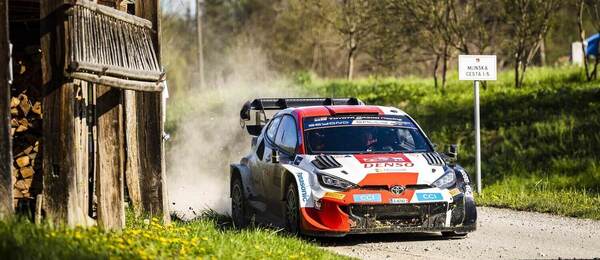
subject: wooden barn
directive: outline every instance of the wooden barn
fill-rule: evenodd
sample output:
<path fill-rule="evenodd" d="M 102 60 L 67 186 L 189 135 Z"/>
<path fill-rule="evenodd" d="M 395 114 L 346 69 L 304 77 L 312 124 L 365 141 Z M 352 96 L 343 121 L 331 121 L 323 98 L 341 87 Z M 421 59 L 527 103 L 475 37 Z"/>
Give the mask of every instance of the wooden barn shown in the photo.
<path fill-rule="evenodd" d="M 124 228 L 126 207 L 138 214 L 150 214 L 169 222 L 165 174 L 162 103 L 165 75 L 160 62 L 159 0 L 0 0 L 0 217 L 7 217 L 17 212 L 38 220 L 44 218 L 70 225 L 96 225 L 113 229 Z"/>

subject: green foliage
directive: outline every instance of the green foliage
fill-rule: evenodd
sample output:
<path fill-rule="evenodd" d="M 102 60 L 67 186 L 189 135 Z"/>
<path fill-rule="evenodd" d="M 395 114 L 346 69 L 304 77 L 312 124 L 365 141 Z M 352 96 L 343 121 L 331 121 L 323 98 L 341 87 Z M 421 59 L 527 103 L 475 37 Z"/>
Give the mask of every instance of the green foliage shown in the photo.
<path fill-rule="evenodd" d="M 575 216 L 600 218 L 590 212 L 598 211 L 598 206 L 589 208 L 600 193 L 600 154 L 597 150 L 600 145 L 600 87 L 598 82 L 586 82 L 579 67 L 559 67 L 555 68 L 533 68 L 521 88 L 514 88 L 512 78 L 514 74 L 507 72 L 501 73 L 497 82 L 488 82 L 481 92 L 482 168 L 484 192 L 494 196 L 481 197 L 481 202 L 487 205 L 508 206 L 521 209 L 533 209 Z M 433 81 L 416 78 L 386 78 L 382 79 L 372 78 L 354 81 L 314 79 L 304 86 L 312 92 L 334 97 L 355 96 L 371 104 L 396 106 L 406 111 L 416 119 L 436 144 L 460 144 L 459 162 L 472 174 L 474 167 L 473 115 L 472 82 L 457 81 L 457 74 L 450 74 L 447 92 L 434 92 Z M 544 189 L 531 189 L 531 180 L 543 180 Z M 576 206 L 568 200 L 582 200 L 588 203 Z M 514 195 L 514 200 L 503 200 Z M 528 191 L 523 194 L 519 189 Z M 557 196 L 564 193 L 564 198 Z"/>
<path fill-rule="evenodd" d="M 344 259 L 342 257 L 318 248 L 309 242 L 284 234 L 274 229 L 256 228 L 238 231 L 224 224 L 221 219 L 207 216 L 201 219 L 189 222 L 176 221 L 169 225 L 164 225 L 153 219 L 146 222 L 142 219 L 129 217 L 126 230 L 120 231 L 106 231 L 95 228 L 79 228 L 53 227 L 49 224 L 35 225 L 26 220 L 14 220 L 0 223 L 0 255 L 7 259 L 141 259 L 187 258 L 222 259 L 304 259 L 308 258 L 323 259 Z"/>

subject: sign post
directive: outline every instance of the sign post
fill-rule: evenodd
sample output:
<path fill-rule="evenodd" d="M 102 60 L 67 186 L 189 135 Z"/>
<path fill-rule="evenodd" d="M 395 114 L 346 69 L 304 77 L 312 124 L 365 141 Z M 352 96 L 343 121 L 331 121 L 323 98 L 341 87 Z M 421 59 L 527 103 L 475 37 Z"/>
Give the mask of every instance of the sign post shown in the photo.
<path fill-rule="evenodd" d="M 496 80 L 497 76 L 496 55 L 459 55 L 459 80 L 472 80 L 474 84 L 474 117 L 475 139 L 475 149 L 477 188 L 477 193 L 481 194 L 482 187 L 481 180 L 481 147 L 480 124 L 480 113 L 479 90 L 480 81 L 491 80 Z"/>

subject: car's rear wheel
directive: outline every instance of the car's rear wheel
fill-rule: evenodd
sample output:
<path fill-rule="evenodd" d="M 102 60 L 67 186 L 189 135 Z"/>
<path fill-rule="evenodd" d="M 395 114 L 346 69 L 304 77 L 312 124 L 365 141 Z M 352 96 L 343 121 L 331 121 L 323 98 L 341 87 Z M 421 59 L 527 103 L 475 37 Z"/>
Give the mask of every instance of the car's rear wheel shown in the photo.
<path fill-rule="evenodd" d="M 233 222 L 235 227 L 240 228 L 245 228 L 248 224 L 246 201 L 244 194 L 242 182 L 238 177 L 233 180 L 231 191 L 231 212 Z"/>
<path fill-rule="evenodd" d="M 286 194 L 285 209 L 285 217 L 286 227 L 287 231 L 293 234 L 299 233 L 300 214 L 299 211 L 299 201 L 297 189 L 295 182 L 291 182 L 288 186 Z"/>

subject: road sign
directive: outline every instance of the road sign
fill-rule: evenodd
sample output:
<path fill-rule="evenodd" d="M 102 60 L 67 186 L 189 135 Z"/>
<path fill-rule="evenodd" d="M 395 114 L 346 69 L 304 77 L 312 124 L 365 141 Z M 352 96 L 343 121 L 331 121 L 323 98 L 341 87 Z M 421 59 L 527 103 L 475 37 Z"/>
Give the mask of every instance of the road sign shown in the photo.
<path fill-rule="evenodd" d="M 490 80 L 496 80 L 497 75 L 496 57 L 495 55 L 459 55 L 459 80 L 474 80 L 474 124 L 475 128 L 476 160 L 477 193 L 481 195 L 481 151 L 480 122 L 479 86 L 479 81 Z"/>
<path fill-rule="evenodd" d="M 459 55 L 459 80 L 496 80 L 497 73 L 496 72 L 496 55 Z"/>

